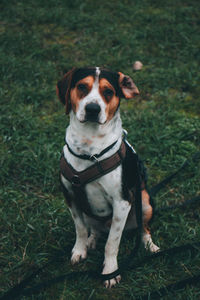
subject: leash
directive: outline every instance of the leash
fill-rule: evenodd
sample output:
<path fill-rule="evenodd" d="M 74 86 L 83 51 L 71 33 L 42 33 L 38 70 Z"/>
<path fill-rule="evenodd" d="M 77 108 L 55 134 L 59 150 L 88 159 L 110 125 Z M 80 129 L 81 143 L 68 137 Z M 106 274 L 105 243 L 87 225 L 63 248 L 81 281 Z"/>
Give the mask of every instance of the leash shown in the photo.
<path fill-rule="evenodd" d="M 187 159 L 178 170 L 177 170 L 173 173 L 157 184 L 150 189 L 150 194 L 151 196 L 155 196 L 161 189 L 165 187 L 167 183 L 168 183 L 176 176 L 185 168 L 189 165 L 189 159 Z M 191 158 L 191 160 L 195 162 L 196 161 L 200 159 L 200 151 L 195 153 L 194 153 Z"/>
<path fill-rule="evenodd" d="M 58 254 L 45 264 L 37 269 L 30 275 L 24 279 L 19 283 L 5 293 L 0 299 L 1 300 L 12 300 L 16 299 L 20 296 L 26 296 L 31 295 L 38 292 L 42 289 L 50 286 L 54 284 L 62 281 L 68 278 L 73 279 L 79 278 L 81 276 L 85 276 L 98 279 L 100 277 L 97 271 L 93 271 L 71 272 L 54 278 L 35 285 L 30 288 L 27 288 L 31 281 L 41 273 L 49 264 L 51 262 L 55 261 L 58 256 Z M 127 266 L 127 259 L 120 267 L 120 269 L 108 275 L 110 276 L 114 274 L 116 276 L 121 272 L 128 270 L 130 271 L 155 258 L 165 256 L 167 255 L 169 259 L 171 254 L 178 254 L 189 250 L 192 252 L 199 252 L 200 243 L 193 244 L 188 244 L 177 247 L 175 247 L 165 250 L 149 255 L 145 256 L 140 262 L 130 265 L 130 260 Z M 139 297 L 138 299 L 146 300 L 151 296 L 155 299 L 165 295 L 170 291 L 174 291 L 182 288 L 188 285 L 195 285 L 199 283 L 200 279 L 200 274 L 198 274 L 164 287 L 160 289 Z M 162 188 L 168 183 L 189 164 L 189 160 L 186 160 L 180 168 L 172 174 L 154 186 L 150 190 L 150 195 L 155 196 L 161 188 Z M 200 196 L 196 196 L 180 204 L 171 206 L 164 208 L 155 211 L 156 214 L 163 210 L 176 208 L 177 207 L 183 207 L 192 204 L 200 202 Z M 136 203 L 138 213 L 137 219 L 140 228 L 141 220 L 141 192 L 139 197 L 138 195 Z M 133 254 L 137 252 L 140 246 L 141 236 L 139 227 L 138 233 L 136 239 L 136 244 L 133 251 L 128 259 L 133 256 Z M 195 161 L 200 158 L 200 152 L 196 152 L 192 157 L 192 160 Z M 140 182 L 136 183 L 139 187 Z M 138 187 L 135 192 L 138 193 Z M 106 280 L 104 276 L 104 274 L 103 279 Z"/>
<path fill-rule="evenodd" d="M 85 276 L 91 279 L 99 279 L 99 275 L 98 270 L 94 271 L 84 271 L 65 273 L 61 275 L 34 285 L 28 289 L 27 287 L 33 279 L 41 273 L 47 265 L 55 260 L 56 256 L 43 266 L 39 268 L 28 277 L 20 282 L 20 283 L 12 288 L 1 297 L 0 300 L 11 300 L 16 299 L 20 296 L 30 296 L 39 292 L 43 289 L 63 281 L 67 279 L 74 280 L 81 276 Z M 199 252 L 200 242 L 199 243 L 189 244 L 177 247 L 170 248 L 161 252 L 158 252 L 151 255 L 147 255 L 139 260 L 138 262 L 134 264 L 134 269 L 142 266 L 147 263 L 154 259 L 161 257 L 168 257 L 169 259 L 173 256 L 170 254 L 180 254 L 180 252 L 184 252 L 189 251 L 194 255 Z M 192 285 L 199 284 L 200 274 L 198 275 L 184 279 L 173 284 L 168 285 L 160 289 L 138 297 L 137 300 L 143 300 L 150 299 L 149 296 L 156 296 L 160 297 L 165 295 L 169 291 L 173 291 L 185 287 L 187 284 Z M 133 270 L 133 267 L 128 266 L 127 269 L 129 271 Z M 68 248 L 69 251 L 72 248 Z M 66 259 L 65 255 L 63 259 Z M 151 299 L 156 299 L 155 297 Z"/>

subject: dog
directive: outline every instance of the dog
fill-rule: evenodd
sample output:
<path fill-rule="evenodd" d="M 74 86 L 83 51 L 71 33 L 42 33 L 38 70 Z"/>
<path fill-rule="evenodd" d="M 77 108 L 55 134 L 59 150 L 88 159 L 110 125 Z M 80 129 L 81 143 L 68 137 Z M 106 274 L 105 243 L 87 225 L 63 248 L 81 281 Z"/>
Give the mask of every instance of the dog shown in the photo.
<path fill-rule="evenodd" d="M 75 264 L 86 258 L 88 249 L 95 249 L 98 238 L 101 232 L 106 230 L 109 232 L 105 248 L 105 253 L 102 274 L 110 274 L 118 269 L 117 255 L 123 230 L 137 227 L 135 207 L 130 199 L 130 193 L 124 193 L 122 182 L 126 182 L 123 177 L 123 171 L 122 162 L 124 158 L 123 147 L 123 138 L 124 134 L 120 114 L 120 98 L 131 99 L 140 93 L 132 79 L 128 76 L 120 72 L 114 72 L 105 68 L 95 67 L 90 68 L 74 68 L 67 72 L 64 76 L 57 84 L 57 95 L 66 108 L 66 114 L 70 114 L 70 123 L 66 130 L 66 143 L 63 148 L 61 173 L 60 177 L 65 197 L 75 225 L 76 235 L 76 241 L 72 250 L 71 263 Z M 152 252 L 159 251 L 159 248 L 153 243 L 148 225 L 153 213 L 153 209 L 150 201 L 150 197 L 147 191 L 145 182 L 143 180 L 141 189 L 142 209 L 142 241 L 146 249 L 148 249 Z M 105 287 L 112 287 L 121 281 L 121 274 L 104 282 Z M 102 166 L 108 162 L 112 165 L 109 170 L 102 170 Z M 113 166 L 111 162 L 116 161 L 116 154 L 120 152 L 121 158 L 119 158 L 117 164 Z M 94 170 L 95 166 L 97 170 L 94 177 L 86 180 L 85 177 L 89 177 Z M 132 193 L 132 198 L 134 198 L 134 193 Z"/>

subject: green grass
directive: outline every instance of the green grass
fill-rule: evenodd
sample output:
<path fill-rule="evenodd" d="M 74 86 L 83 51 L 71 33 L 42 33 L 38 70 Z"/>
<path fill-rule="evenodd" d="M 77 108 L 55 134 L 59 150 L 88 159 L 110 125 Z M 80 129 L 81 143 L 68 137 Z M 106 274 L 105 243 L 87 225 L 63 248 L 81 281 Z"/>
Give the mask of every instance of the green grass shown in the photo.
<path fill-rule="evenodd" d="M 149 171 L 149 185 L 151 186 L 172 172 L 194 153 L 199 150 L 200 140 L 200 115 L 199 26 L 199 1 L 195 0 L 176 1 L 118 0 L 102 1 L 58 0 L 0 1 L 0 56 L 1 78 L 0 95 L 1 103 L 0 124 L 1 128 L 0 145 L 1 170 L 0 175 L 0 291 L 1 295 L 39 267 L 47 263 L 43 271 L 27 287 L 73 271 L 95 270 L 101 265 L 105 239 L 101 240 L 95 253 L 91 252 L 86 261 L 75 267 L 70 266 L 70 249 L 73 245 L 75 236 L 73 224 L 61 193 L 58 178 L 60 153 L 64 142 L 65 129 L 68 123 L 63 107 L 56 98 L 55 85 L 65 71 L 74 66 L 107 66 L 114 70 L 123 72 L 132 76 L 141 93 L 136 100 L 122 101 L 121 110 L 124 126 L 129 132 L 128 138 L 146 163 Z M 32 294 L 20 298 L 33 300 L 44 299 L 134 299 L 139 296 L 192 275 L 200 274 L 200 253 L 194 256 L 189 252 L 172 257 L 157 259 L 124 274 L 121 284 L 110 290 L 104 289 L 100 281 L 83 275 L 75 279 L 66 279 Z M 200 208 L 194 207 L 163 212 L 161 216 L 155 218 L 151 226 L 154 240 L 162 249 L 199 241 L 200 237 L 199 217 Z M 200 193 L 199 175 L 199 164 L 191 162 L 190 166 L 155 197 L 157 207 L 178 203 Z M 200 286 L 188 286 L 175 294 L 169 293 L 162 299 L 200 299 Z M 132 239 L 124 237 L 120 249 L 120 260 L 130 252 L 134 244 Z M 133 71 L 132 67 L 134 60 L 141 60 L 145 66 L 138 72 Z"/>

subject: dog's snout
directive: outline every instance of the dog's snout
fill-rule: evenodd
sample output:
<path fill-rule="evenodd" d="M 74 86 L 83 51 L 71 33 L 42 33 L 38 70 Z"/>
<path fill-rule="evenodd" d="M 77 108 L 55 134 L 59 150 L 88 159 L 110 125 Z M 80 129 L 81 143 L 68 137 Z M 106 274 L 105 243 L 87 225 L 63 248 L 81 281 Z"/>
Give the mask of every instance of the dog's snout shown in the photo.
<path fill-rule="evenodd" d="M 99 105 L 95 103 L 90 103 L 86 105 L 85 109 L 87 114 L 91 114 L 98 115 L 101 109 Z"/>
<path fill-rule="evenodd" d="M 98 122 L 99 116 L 99 112 L 100 114 L 101 109 L 99 105 L 99 104 L 94 103 L 90 103 L 88 104 L 87 104 L 85 108 L 86 114 L 86 120 L 89 121 L 94 122 Z"/>

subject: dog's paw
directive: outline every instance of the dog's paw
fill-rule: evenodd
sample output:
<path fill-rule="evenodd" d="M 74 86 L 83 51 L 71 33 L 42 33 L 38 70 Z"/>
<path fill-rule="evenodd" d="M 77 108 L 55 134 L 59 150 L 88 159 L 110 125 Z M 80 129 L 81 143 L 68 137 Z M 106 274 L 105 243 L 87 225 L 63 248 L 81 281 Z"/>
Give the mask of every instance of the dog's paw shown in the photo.
<path fill-rule="evenodd" d="M 148 244 L 147 246 L 147 250 L 148 250 L 153 253 L 161 251 L 160 250 L 160 248 L 152 242 L 153 243 Z"/>
<path fill-rule="evenodd" d="M 114 272 L 119 269 L 118 268 L 117 259 L 115 258 L 110 258 L 112 259 L 105 260 L 103 266 L 104 264 L 103 272 L 102 270 L 102 275 L 105 275 L 110 274 Z M 111 288 L 113 287 L 120 282 L 121 278 L 121 276 L 119 273 L 118 275 L 113 277 L 113 278 L 106 280 L 104 280 L 104 286 L 107 288 Z"/>
<path fill-rule="evenodd" d="M 72 264 L 76 264 L 85 259 L 86 259 L 87 255 L 87 250 L 85 249 L 81 249 L 73 248 L 72 252 L 71 261 Z"/>
<path fill-rule="evenodd" d="M 145 248 L 146 250 L 152 252 L 150 253 L 155 253 L 160 251 L 160 248 L 151 241 L 149 241 L 145 244 Z"/>
<path fill-rule="evenodd" d="M 107 288 L 111 288 L 115 286 L 119 283 L 121 279 L 121 275 L 120 275 L 116 276 L 116 277 L 109 280 L 105 280 L 104 282 L 104 286 Z"/>
<path fill-rule="evenodd" d="M 160 248 L 153 243 L 152 239 L 150 234 L 144 234 L 143 237 L 143 242 L 146 250 L 147 250 L 153 253 L 160 251 Z"/>

